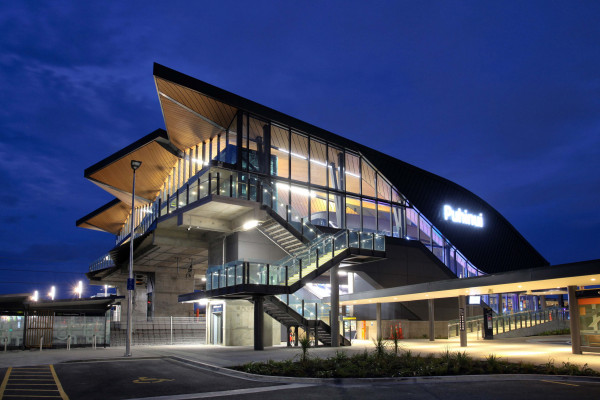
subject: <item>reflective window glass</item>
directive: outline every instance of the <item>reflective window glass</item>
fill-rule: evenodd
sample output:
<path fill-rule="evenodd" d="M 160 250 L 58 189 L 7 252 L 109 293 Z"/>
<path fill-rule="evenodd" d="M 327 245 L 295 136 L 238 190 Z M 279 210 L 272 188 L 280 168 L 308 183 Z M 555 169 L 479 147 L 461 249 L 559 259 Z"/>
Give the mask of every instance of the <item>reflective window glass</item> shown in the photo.
<path fill-rule="evenodd" d="M 360 194 L 360 181 L 361 177 L 360 166 L 360 158 L 350 153 L 346 153 L 345 158 L 345 166 L 346 190 L 353 193 Z"/>
<path fill-rule="evenodd" d="M 289 140 L 289 130 L 273 125 L 271 131 L 271 174 L 274 175 L 285 178 L 289 178 L 289 151 L 290 147 Z"/>
<path fill-rule="evenodd" d="M 291 185 L 290 189 L 291 193 L 291 206 L 294 212 L 297 213 L 300 218 L 308 217 L 308 200 L 310 195 L 309 190 L 305 187 Z"/>
<path fill-rule="evenodd" d="M 361 226 L 361 210 L 360 199 L 353 197 L 347 196 L 345 204 L 345 211 L 346 223 L 347 229 L 360 230 Z"/>
<path fill-rule="evenodd" d="M 375 201 L 370 200 L 366 199 L 362 199 L 362 230 L 365 232 L 375 232 L 377 229 L 377 214 L 376 205 Z"/>
<path fill-rule="evenodd" d="M 291 150 L 291 178 L 295 180 L 306 182 L 308 181 L 308 138 L 292 131 Z"/>
<path fill-rule="evenodd" d="M 408 239 L 414 240 L 418 240 L 419 236 L 419 232 L 418 223 L 419 218 L 417 212 L 412 208 L 405 208 L 406 220 L 406 235 Z"/>
<path fill-rule="evenodd" d="M 375 184 L 376 185 L 375 179 L 376 173 L 375 175 L 375 170 L 371 167 L 365 159 L 362 159 L 362 195 L 374 197 L 376 196 Z"/>
<path fill-rule="evenodd" d="M 249 118 L 249 137 L 248 170 L 265 173 L 266 171 L 266 150 L 264 141 L 265 133 L 270 128 L 267 122 L 259 120 L 255 118 Z"/>
<path fill-rule="evenodd" d="M 389 236 L 391 235 L 391 206 L 386 203 L 378 202 L 377 206 L 377 210 L 378 220 L 377 218 L 378 229 L 377 229 L 379 233 Z"/>
<path fill-rule="evenodd" d="M 329 145 L 328 150 L 328 161 L 329 187 L 335 189 L 340 190 L 344 190 L 344 178 L 346 178 L 342 175 L 344 168 L 344 155 L 342 150 Z"/>
<path fill-rule="evenodd" d="M 387 201 L 390 201 L 391 197 L 391 187 L 383 178 L 379 173 L 377 176 L 377 196 L 379 199 L 383 199 Z"/>
<path fill-rule="evenodd" d="M 327 210 L 328 204 L 327 192 L 317 191 L 312 190 L 311 193 L 311 221 L 314 225 L 323 226 L 327 226 L 328 220 Z"/>
<path fill-rule="evenodd" d="M 329 226 L 335 228 L 342 228 L 345 226 L 343 216 L 344 218 L 343 208 L 343 196 L 332 192 L 329 195 Z"/>
<path fill-rule="evenodd" d="M 312 140 L 310 142 L 310 180 L 312 184 L 323 186 L 327 186 L 327 148 L 324 143 Z"/>

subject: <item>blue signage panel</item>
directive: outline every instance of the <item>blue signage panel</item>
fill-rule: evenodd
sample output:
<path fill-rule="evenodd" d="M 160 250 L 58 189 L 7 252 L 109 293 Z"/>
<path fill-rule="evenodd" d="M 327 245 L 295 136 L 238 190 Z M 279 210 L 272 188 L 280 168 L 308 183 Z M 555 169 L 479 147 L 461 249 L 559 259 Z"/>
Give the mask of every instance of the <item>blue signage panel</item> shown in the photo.
<path fill-rule="evenodd" d="M 223 311 L 223 304 L 219 304 L 215 305 L 212 305 L 211 308 L 212 312 L 215 313 L 219 313 Z"/>
<path fill-rule="evenodd" d="M 127 281 L 127 290 L 135 290 L 135 280 L 132 278 L 128 278 Z"/>

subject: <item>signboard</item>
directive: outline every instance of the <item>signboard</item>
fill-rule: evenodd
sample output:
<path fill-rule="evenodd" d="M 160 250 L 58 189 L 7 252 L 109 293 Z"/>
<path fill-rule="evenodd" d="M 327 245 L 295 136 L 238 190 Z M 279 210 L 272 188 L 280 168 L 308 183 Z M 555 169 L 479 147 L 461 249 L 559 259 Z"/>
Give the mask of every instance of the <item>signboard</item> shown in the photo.
<path fill-rule="evenodd" d="M 223 310 L 223 304 L 215 304 L 217 305 L 212 305 L 211 308 L 212 313 L 221 313 Z"/>
<path fill-rule="evenodd" d="M 471 305 L 480 305 L 481 303 L 481 296 L 477 295 L 475 296 L 470 294 L 468 304 Z"/>
<path fill-rule="evenodd" d="M 466 330 L 465 323 L 465 310 L 464 308 L 460 308 L 459 311 L 459 329 L 460 331 L 464 331 Z"/>
<path fill-rule="evenodd" d="M 448 221 L 449 220 L 453 222 L 481 228 L 483 227 L 483 217 L 482 213 L 477 214 L 479 215 L 470 214 L 467 209 L 463 210 L 459 208 L 455 210 L 452 206 L 448 205 L 444 205 L 443 210 L 444 220 Z"/>
<path fill-rule="evenodd" d="M 127 281 L 127 290 L 135 290 L 135 280 L 132 278 L 128 278 Z"/>

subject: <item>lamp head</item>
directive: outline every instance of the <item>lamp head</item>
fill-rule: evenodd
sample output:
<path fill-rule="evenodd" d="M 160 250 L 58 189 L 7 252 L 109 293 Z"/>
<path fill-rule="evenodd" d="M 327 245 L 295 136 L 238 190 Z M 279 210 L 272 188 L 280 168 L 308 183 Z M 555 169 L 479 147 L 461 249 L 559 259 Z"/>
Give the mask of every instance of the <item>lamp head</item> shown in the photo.
<path fill-rule="evenodd" d="M 140 161 L 135 160 L 131 160 L 131 167 L 134 171 L 136 170 L 141 166 L 142 162 Z"/>

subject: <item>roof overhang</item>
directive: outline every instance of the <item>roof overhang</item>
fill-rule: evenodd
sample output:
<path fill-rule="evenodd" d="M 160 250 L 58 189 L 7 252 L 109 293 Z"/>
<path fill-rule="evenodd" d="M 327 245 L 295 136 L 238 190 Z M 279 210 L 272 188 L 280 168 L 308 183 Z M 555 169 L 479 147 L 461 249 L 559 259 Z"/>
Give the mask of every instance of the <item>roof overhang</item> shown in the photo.
<path fill-rule="evenodd" d="M 103 206 L 76 221 L 76 226 L 78 227 L 102 231 L 117 235 L 121 229 L 127 217 L 131 211 L 131 206 L 118 199 L 114 199 Z"/>
<path fill-rule="evenodd" d="M 154 72 L 155 82 L 169 138 L 174 145 L 181 150 L 185 150 L 226 130 L 234 119 L 238 109 L 206 94 L 213 86 L 201 82 L 208 90 L 202 90 L 203 85 L 198 85 L 198 81 L 159 65 L 155 63 Z"/>
<path fill-rule="evenodd" d="M 115 196 L 123 202 L 131 206 L 131 194 L 133 183 L 133 176 L 131 166 L 131 160 L 141 161 L 142 165 L 136 174 L 136 203 L 144 204 L 148 202 L 153 201 L 172 169 L 180 154 L 170 143 L 165 130 L 159 129 L 90 167 L 84 171 L 84 176 L 91 181 Z"/>
<path fill-rule="evenodd" d="M 537 291 L 545 290 L 546 294 L 553 289 L 560 289 L 569 286 L 592 286 L 600 284 L 600 260 L 594 260 L 548 267 L 541 267 L 510 272 L 469 278 L 445 280 L 362 292 L 340 296 L 340 305 L 351 305 L 402 302 L 409 301 L 456 297 L 463 295 L 481 295 L 503 293 L 517 293 L 521 292 L 530 293 Z"/>

